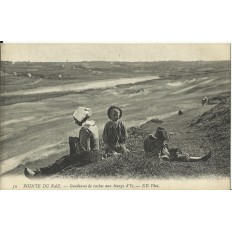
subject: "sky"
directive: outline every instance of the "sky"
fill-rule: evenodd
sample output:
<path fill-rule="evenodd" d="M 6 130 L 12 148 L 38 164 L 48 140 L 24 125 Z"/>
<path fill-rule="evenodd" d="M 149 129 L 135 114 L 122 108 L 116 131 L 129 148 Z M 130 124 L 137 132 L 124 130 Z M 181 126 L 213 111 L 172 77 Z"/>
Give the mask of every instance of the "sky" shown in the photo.
<path fill-rule="evenodd" d="M 193 44 L 181 43 L 177 44 L 141 43 L 120 44 L 118 43 L 106 44 L 100 43 L 96 44 L 60 43 L 5 43 L 1 45 L 1 60 L 18 62 L 16 61 L 45 62 L 65 62 L 66 60 L 79 62 L 80 61 L 124 61 L 129 62 L 138 61 L 142 62 L 149 61 L 167 61 L 171 60 L 190 61 L 196 61 L 200 60 L 209 61 L 230 60 L 230 44 L 214 43 L 191 43 Z"/>

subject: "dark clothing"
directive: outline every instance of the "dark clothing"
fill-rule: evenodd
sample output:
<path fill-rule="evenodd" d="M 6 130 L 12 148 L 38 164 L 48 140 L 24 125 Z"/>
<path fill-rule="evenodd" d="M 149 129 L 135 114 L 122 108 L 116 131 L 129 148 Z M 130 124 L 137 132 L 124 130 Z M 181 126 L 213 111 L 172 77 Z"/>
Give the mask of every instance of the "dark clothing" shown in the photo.
<path fill-rule="evenodd" d="M 165 142 L 160 140 L 156 138 L 151 137 L 147 137 L 144 141 L 144 149 L 146 154 L 148 154 L 148 156 L 152 155 L 147 153 L 152 153 L 153 156 L 159 156 L 161 154 L 161 150 L 162 152 L 164 145 L 165 147 Z"/>
<path fill-rule="evenodd" d="M 71 161 L 76 162 L 80 162 L 87 163 L 96 162 L 101 159 L 100 155 L 98 147 L 99 147 L 98 141 L 99 140 L 92 138 L 91 132 L 84 129 L 80 131 L 81 136 L 82 140 L 81 146 L 80 143 L 80 139 L 76 137 L 69 137 L 70 155 L 72 157 Z M 90 142 L 87 141 L 90 140 Z M 92 150 L 91 148 L 92 146 Z"/>
<path fill-rule="evenodd" d="M 152 137 L 149 137 L 144 140 L 144 146 L 145 154 L 147 158 L 153 157 L 155 156 L 165 160 L 174 161 L 184 162 L 188 162 L 189 160 L 189 155 L 186 153 L 177 148 L 173 148 L 169 149 L 167 141 L 160 140 L 156 138 Z"/>
<path fill-rule="evenodd" d="M 76 154 L 80 154 L 80 150 L 79 139 L 78 137 L 69 137 L 69 142 L 70 152 L 70 156 L 74 156 L 74 157 L 78 155 Z"/>
<path fill-rule="evenodd" d="M 43 168 L 41 168 L 37 175 L 47 175 L 54 174 L 58 172 L 71 165 L 75 164 L 75 166 L 80 166 L 80 167 L 90 163 L 94 163 L 100 160 L 101 160 L 101 156 L 99 152 L 99 143 L 98 130 L 94 122 L 95 121 L 87 121 L 85 125 L 81 128 L 79 135 L 79 139 L 78 137 L 69 137 L 70 154 L 63 157 L 56 161 L 51 165 L 47 167 Z"/>
<path fill-rule="evenodd" d="M 37 174 L 40 175 L 51 175 L 57 173 L 61 171 L 67 167 L 71 165 L 73 165 L 81 167 L 88 164 L 93 163 L 95 163 L 101 160 L 101 156 L 99 152 L 97 151 L 90 151 L 86 152 L 81 152 L 81 154 L 80 155 L 75 157 L 76 156 L 67 155 L 55 161 L 56 162 L 52 164 L 47 167 L 41 168 L 40 167 L 40 172 Z"/>
<path fill-rule="evenodd" d="M 91 163 L 95 163 L 101 160 L 102 156 L 101 158 L 101 155 L 99 151 L 83 151 L 82 153 L 81 151 L 80 159 L 83 165 L 86 165 Z"/>
<path fill-rule="evenodd" d="M 40 171 L 35 175 L 51 175 L 59 172 L 70 165 L 75 163 L 76 164 L 81 162 L 79 161 L 78 161 L 77 157 L 69 155 L 67 155 L 63 157 L 55 161 L 56 162 L 46 167 L 42 168 L 40 168 Z"/>
<path fill-rule="evenodd" d="M 116 121 L 111 121 L 107 122 L 104 128 L 103 135 L 103 140 L 106 145 L 106 153 L 118 152 L 119 153 L 126 153 L 128 150 L 126 148 L 125 144 L 128 137 L 127 133 L 126 128 L 123 122 L 119 121 L 115 122 Z"/>
<path fill-rule="evenodd" d="M 169 148 L 169 153 L 170 161 L 188 162 L 190 157 L 189 154 L 185 153 L 187 152 L 182 152 L 180 149 L 176 148 L 171 148 L 170 150 Z"/>

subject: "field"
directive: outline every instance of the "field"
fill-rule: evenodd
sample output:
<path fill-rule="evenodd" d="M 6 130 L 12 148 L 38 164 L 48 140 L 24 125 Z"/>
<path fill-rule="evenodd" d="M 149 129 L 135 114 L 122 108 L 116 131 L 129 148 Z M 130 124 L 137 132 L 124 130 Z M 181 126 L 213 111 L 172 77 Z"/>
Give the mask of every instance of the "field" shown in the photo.
<path fill-rule="evenodd" d="M 101 134 L 104 124 L 108 121 L 106 111 L 110 105 L 119 105 L 123 110 L 123 118 L 128 128 L 133 127 L 137 129 L 130 136 L 128 146 L 132 152 L 127 156 L 112 158 L 93 165 L 89 165 L 83 168 L 70 167 L 58 175 L 67 177 L 76 176 L 99 177 L 154 177 L 170 178 L 172 175 L 181 177 L 209 175 L 216 175 L 229 176 L 229 170 L 230 144 L 229 140 L 230 122 L 222 122 L 221 129 L 226 128 L 223 140 L 225 144 L 221 143 L 222 139 L 218 143 L 210 132 L 214 130 L 210 119 L 204 119 L 208 127 L 203 129 L 199 128 L 200 118 L 198 123 L 193 124 L 204 113 L 212 109 L 223 100 L 230 98 L 230 61 L 212 62 L 181 62 L 175 61 L 142 63 L 138 62 L 103 62 L 57 63 L 33 63 L 23 62 L 19 63 L 1 62 L 1 138 L 0 142 L 1 152 L 1 168 L 2 174 L 14 174 L 21 175 L 25 164 L 33 168 L 46 166 L 63 155 L 68 154 L 68 136 L 75 134 L 75 127 L 72 117 L 73 111 L 80 105 L 85 105 L 92 108 L 94 112 L 93 118 L 96 122 Z M 166 163 L 159 164 L 156 160 L 144 160 L 142 140 L 159 125 L 151 121 L 149 125 L 145 122 L 157 118 L 163 121 L 162 125 L 174 133 L 171 143 L 192 154 L 200 155 L 205 153 L 210 147 L 214 152 L 211 162 L 194 164 Z M 201 107 L 201 99 L 205 96 L 209 97 L 211 105 L 205 107 Z M 184 112 L 183 117 L 176 116 L 179 109 Z M 225 108 L 230 111 L 230 105 L 226 105 Z M 207 129 L 210 136 L 204 136 Z M 134 78 L 140 79 L 142 82 L 136 82 Z M 214 116 L 220 121 L 222 117 Z M 130 80 L 125 84 L 124 79 Z M 220 128 L 218 124 L 214 128 Z"/>

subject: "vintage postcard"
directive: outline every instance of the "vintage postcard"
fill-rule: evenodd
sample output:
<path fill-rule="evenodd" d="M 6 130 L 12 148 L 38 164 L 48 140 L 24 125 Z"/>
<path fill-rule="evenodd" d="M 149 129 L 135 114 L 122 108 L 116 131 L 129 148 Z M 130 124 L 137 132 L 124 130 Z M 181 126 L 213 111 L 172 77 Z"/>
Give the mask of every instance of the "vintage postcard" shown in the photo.
<path fill-rule="evenodd" d="M 118 43 L 81 44 L 77 43 L 1 43 L 0 136 L 0 189 L 25 190 L 67 189 L 76 190 L 93 190 L 106 189 L 113 190 L 210 189 L 230 189 L 230 155 L 231 69 L 230 44 L 215 43 L 201 44 L 192 44 Z"/>

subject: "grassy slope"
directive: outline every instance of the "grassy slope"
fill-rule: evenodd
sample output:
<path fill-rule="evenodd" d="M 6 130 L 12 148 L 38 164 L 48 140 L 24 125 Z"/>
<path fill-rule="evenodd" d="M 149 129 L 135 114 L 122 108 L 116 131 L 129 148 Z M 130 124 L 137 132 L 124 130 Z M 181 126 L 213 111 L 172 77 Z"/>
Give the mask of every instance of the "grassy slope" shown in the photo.
<path fill-rule="evenodd" d="M 91 164 L 81 168 L 70 166 L 58 174 L 59 177 L 90 177 L 107 178 L 111 177 L 136 178 L 164 178 L 166 179 L 176 177 L 181 178 L 209 176 L 229 176 L 230 170 L 230 98 L 226 98 L 222 102 L 215 106 L 199 107 L 186 112 L 181 116 L 176 115 L 162 122 L 156 123 L 154 119 L 138 128 L 129 128 L 128 148 L 132 151 L 127 155 L 121 155 L 117 157 L 112 157 L 95 164 Z M 161 162 L 156 158 L 145 159 L 143 148 L 143 141 L 147 134 L 152 132 L 160 125 L 164 126 L 171 132 L 173 132 L 170 143 L 170 147 L 176 146 L 192 155 L 198 156 L 203 155 L 211 149 L 212 151 L 212 158 L 206 162 L 189 163 L 167 162 Z"/>

